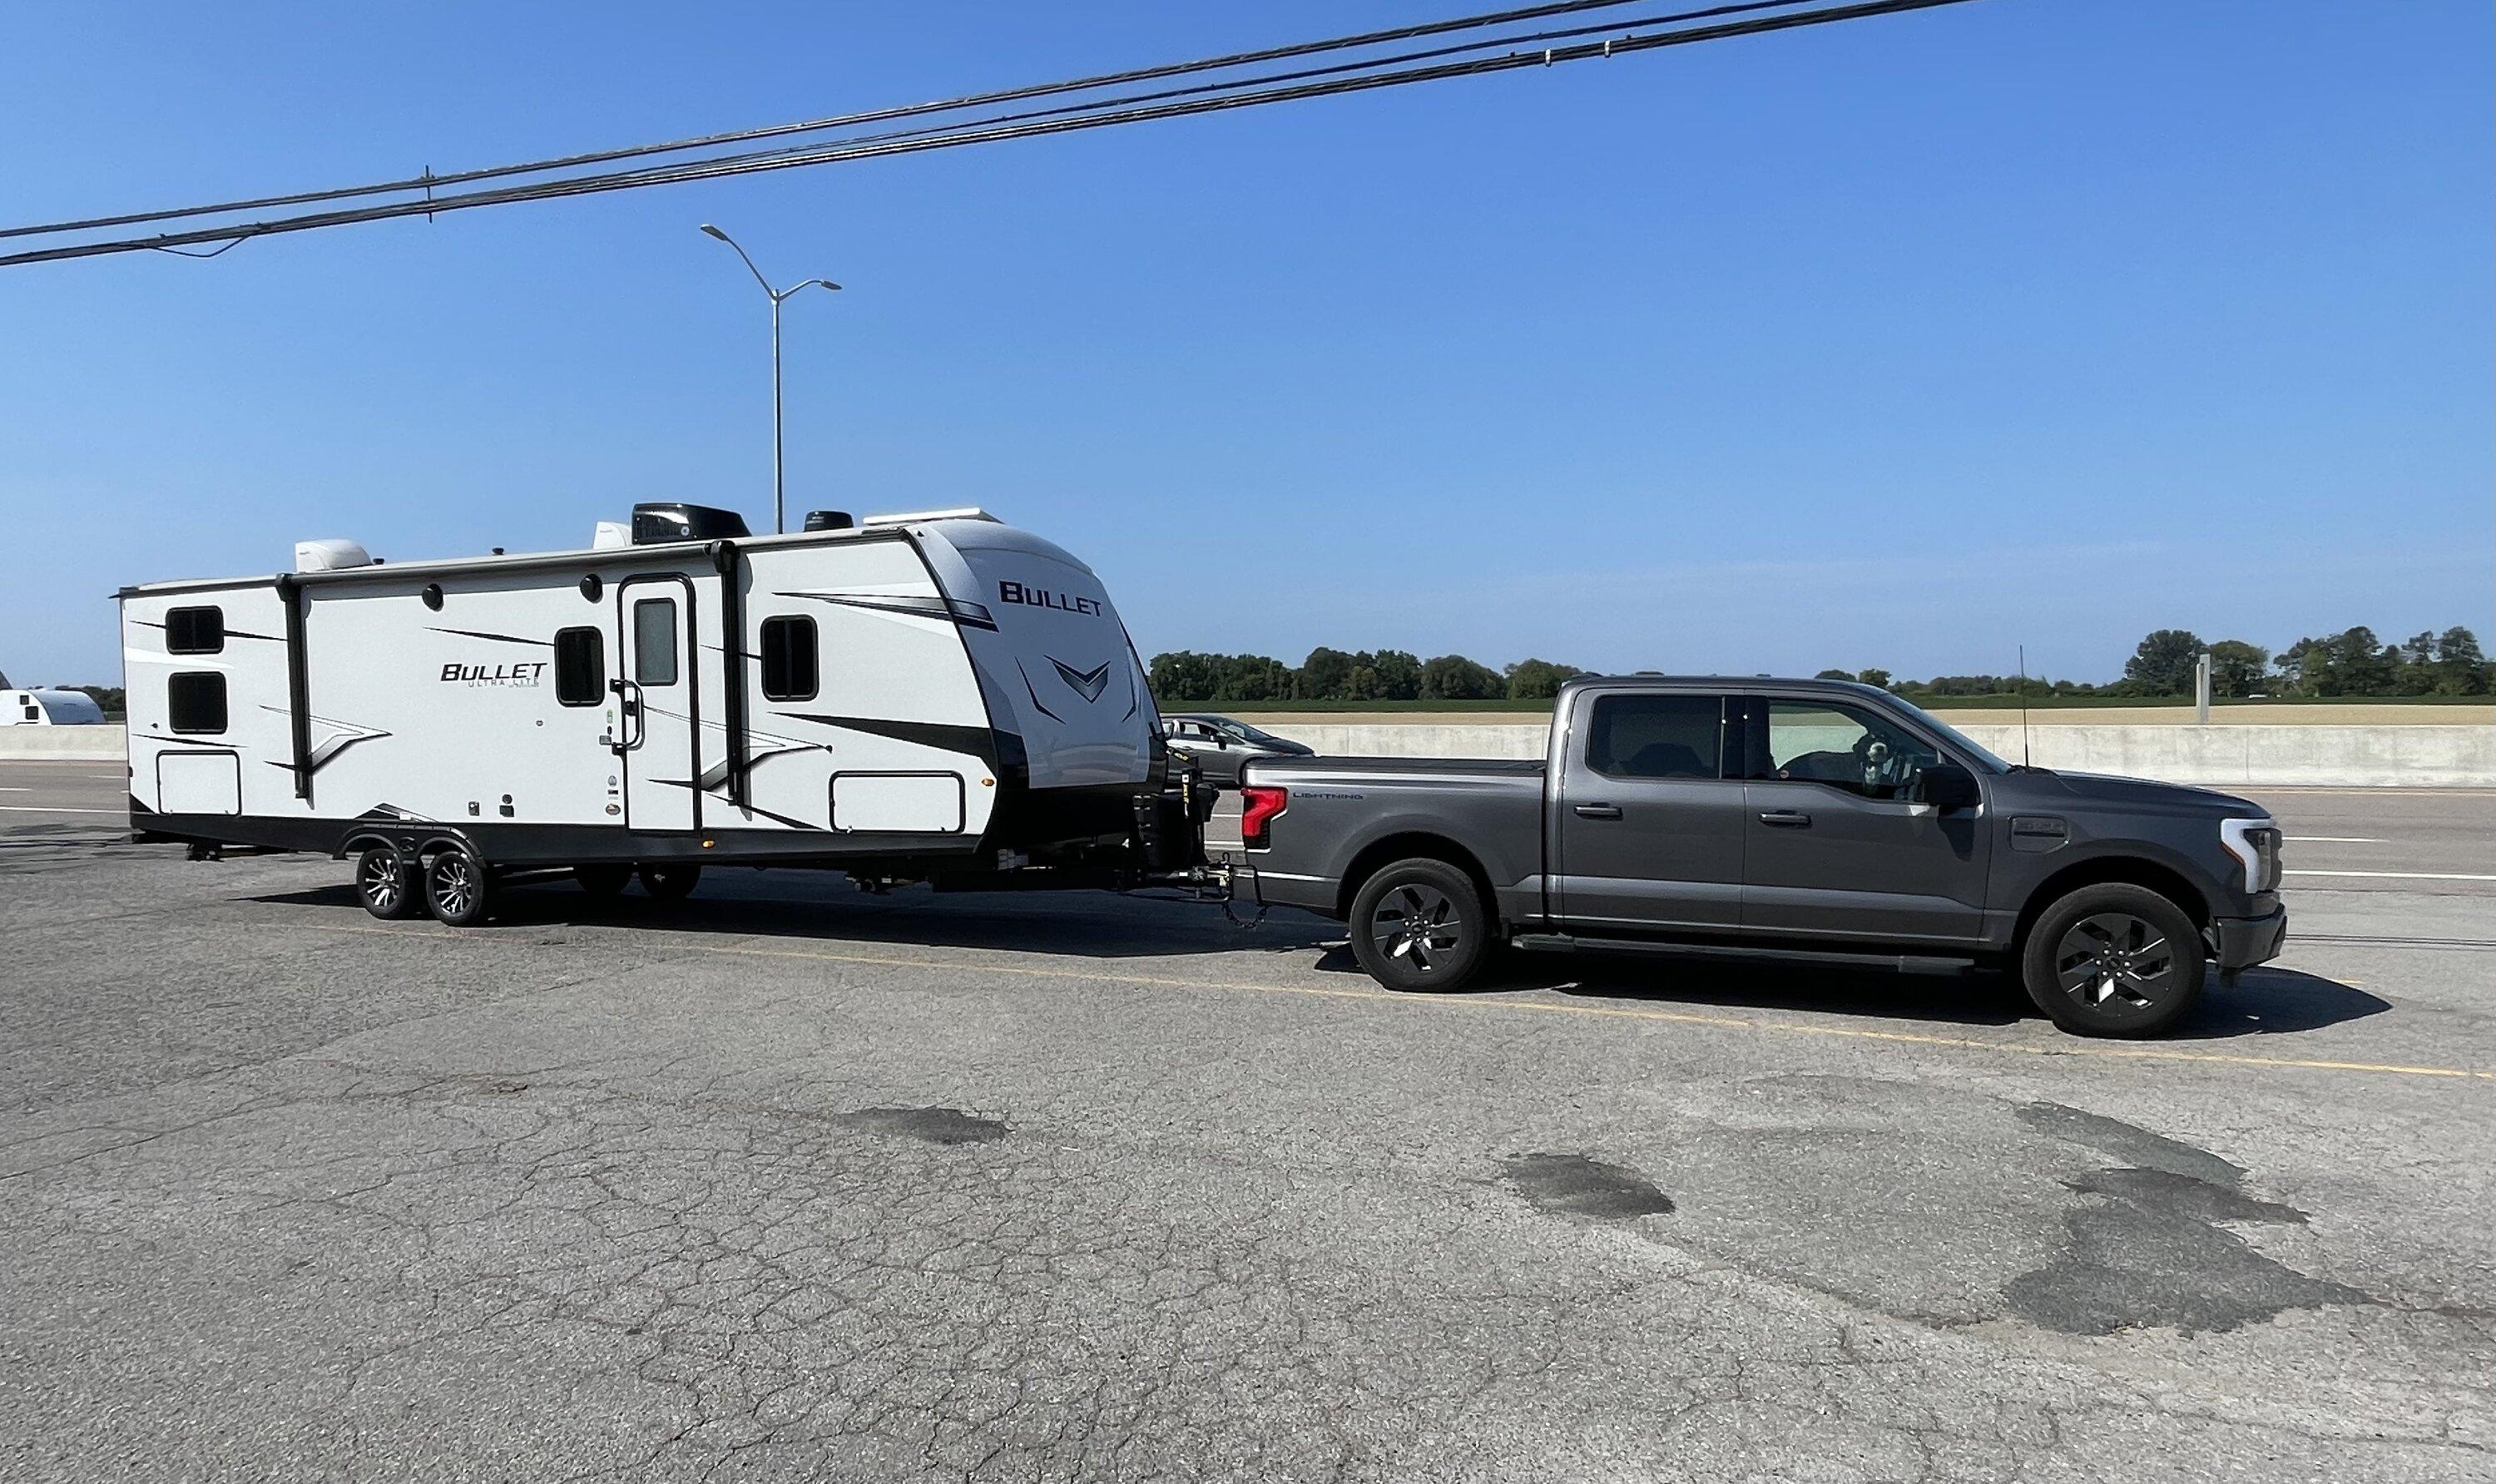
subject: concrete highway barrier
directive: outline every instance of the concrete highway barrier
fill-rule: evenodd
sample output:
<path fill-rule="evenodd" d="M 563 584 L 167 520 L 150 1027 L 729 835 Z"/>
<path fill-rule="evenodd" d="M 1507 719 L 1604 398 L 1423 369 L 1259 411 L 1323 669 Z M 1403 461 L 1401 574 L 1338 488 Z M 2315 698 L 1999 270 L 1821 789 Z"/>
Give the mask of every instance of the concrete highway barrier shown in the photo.
<path fill-rule="evenodd" d="M 2496 788 L 2496 726 L 2213 726 L 2051 725 L 2029 727 L 2027 757 L 2041 766 L 2221 787 L 2321 786 L 2416 788 Z M 1292 724 L 1271 728 L 1327 754 L 1347 756 L 1527 757 L 1543 755 L 1547 729 L 1541 724 L 1359 723 L 1356 724 Z M 53 758 L 118 761 L 126 756 L 125 731 L 120 726 L 0 727 L 0 760 Z M 2007 758 L 2023 756 L 2020 727 L 1988 725 L 1962 727 L 1976 741 Z"/>
<path fill-rule="evenodd" d="M 2496 788 L 2496 727 L 2482 726 L 2118 726 L 2058 725 L 2030 727 L 2025 757 L 2041 766 L 2219 787 L 2335 786 L 2340 787 Z M 1268 728 L 1328 754 L 1347 756 L 1528 757 L 1544 754 L 1545 726 L 1362 723 L 1281 725 Z M 2013 725 L 1961 727 L 1975 741 L 2005 757 L 2022 758 L 2022 728 Z"/>

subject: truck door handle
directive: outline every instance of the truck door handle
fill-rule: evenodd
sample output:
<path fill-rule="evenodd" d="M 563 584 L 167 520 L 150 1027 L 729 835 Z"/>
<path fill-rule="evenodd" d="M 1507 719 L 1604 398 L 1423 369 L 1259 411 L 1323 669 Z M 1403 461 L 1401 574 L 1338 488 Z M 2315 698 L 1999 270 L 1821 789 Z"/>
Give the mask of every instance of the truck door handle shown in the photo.
<path fill-rule="evenodd" d="M 1806 813 L 1791 810 L 1763 811 L 1758 817 L 1763 823 L 1773 827 L 1807 828 L 1812 824 L 1811 817 Z"/>
<path fill-rule="evenodd" d="M 1617 819 L 1623 817 L 1621 806 L 1600 803 L 1587 803 L 1574 806 L 1574 812 L 1577 817 L 1593 819 Z"/>

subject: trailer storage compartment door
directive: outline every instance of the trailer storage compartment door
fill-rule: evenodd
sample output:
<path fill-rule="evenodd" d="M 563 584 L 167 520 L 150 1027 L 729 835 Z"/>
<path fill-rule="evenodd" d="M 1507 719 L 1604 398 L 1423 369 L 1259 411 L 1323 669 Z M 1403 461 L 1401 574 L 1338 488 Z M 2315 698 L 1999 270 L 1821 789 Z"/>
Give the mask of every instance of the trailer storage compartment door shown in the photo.
<path fill-rule="evenodd" d="M 962 777 L 952 772 L 840 772 L 830 779 L 830 823 L 836 831 L 851 832 L 959 834 L 965 828 L 965 787 Z"/>
<path fill-rule="evenodd" d="M 230 751 L 170 750 L 160 753 L 157 759 L 159 811 L 170 814 L 234 816 L 241 813 L 239 757 Z"/>

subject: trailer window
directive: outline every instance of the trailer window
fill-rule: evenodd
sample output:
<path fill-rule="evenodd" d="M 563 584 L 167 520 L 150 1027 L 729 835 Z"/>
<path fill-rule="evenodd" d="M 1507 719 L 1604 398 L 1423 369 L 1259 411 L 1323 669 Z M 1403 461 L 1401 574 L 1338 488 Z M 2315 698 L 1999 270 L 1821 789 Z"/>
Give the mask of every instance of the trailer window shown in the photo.
<path fill-rule="evenodd" d="M 221 608 L 214 606 L 176 607 L 167 611 L 165 623 L 167 651 L 173 654 L 212 654 L 222 652 L 225 637 Z"/>
<path fill-rule="evenodd" d="M 634 680 L 643 686 L 673 686 L 678 678 L 676 605 L 672 598 L 640 599 L 634 606 Z"/>
<path fill-rule="evenodd" d="M 809 700 L 815 698 L 819 690 L 818 637 L 815 620 L 808 616 L 776 616 L 764 619 L 761 628 L 761 668 L 764 696 L 774 701 Z"/>
<path fill-rule="evenodd" d="M 1660 695 L 1614 695 L 1596 697 L 1589 728 L 1588 765 L 1599 773 L 1617 778 L 1665 779 L 1718 779 L 1723 702 L 1719 696 Z"/>
<path fill-rule="evenodd" d="M 562 706 L 582 707 L 599 705 L 606 695 L 607 687 L 603 634 L 598 628 L 580 627 L 559 630 L 554 638 L 555 696 Z"/>
<path fill-rule="evenodd" d="M 221 672 L 178 672 L 169 676 L 169 722 L 173 732 L 191 734 L 221 734 L 228 728 L 227 677 Z"/>

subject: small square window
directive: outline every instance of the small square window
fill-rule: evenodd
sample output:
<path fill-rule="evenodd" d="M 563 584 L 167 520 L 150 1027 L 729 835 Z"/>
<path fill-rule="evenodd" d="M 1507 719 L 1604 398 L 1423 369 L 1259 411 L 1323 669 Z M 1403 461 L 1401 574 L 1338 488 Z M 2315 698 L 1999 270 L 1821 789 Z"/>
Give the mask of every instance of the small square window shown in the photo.
<path fill-rule="evenodd" d="M 169 677 L 169 723 L 173 732 L 187 734 L 222 734 L 228 727 L 227 679 L 223 672 L 177 672 Z"/>
<path fill-rule="evenodd" d="M 810 616 L 776 616 L 764 619 L 761 630 L 761 666 L 763 695 L 768 699 L 778 701 L 800 701 L 814 699 L 819 690 L 818 638 L 816 623 Z"/>
<path fill-rule="evenodd" d="M 555 688 L 558 704 L 572 708 L 600 705 L 607 692 L 603 633 L 595 627 L 580 627 L 559 630 L 554 638 Z"/>
<path fill-rule="evenodd" d="M 165 623 L 167 651 L 173 654 L 213 654 L 223 652 L 225 636 L 221 608 L 216 606 L 176 607 L 167 611 Z"/>

